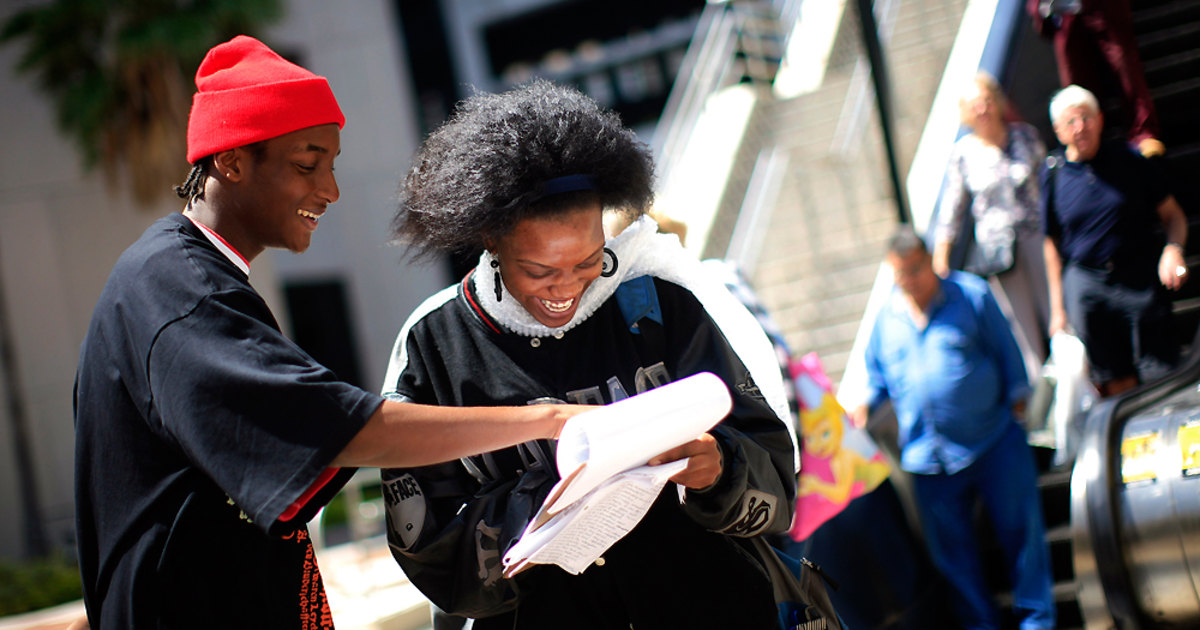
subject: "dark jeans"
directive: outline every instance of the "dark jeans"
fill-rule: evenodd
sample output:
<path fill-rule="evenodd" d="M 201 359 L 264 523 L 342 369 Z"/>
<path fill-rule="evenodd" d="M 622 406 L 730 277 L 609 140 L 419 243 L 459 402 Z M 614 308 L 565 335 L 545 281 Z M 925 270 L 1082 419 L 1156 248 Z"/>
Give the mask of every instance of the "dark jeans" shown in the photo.
<path fill-rule="evenodd" d="M 914 490 L 931 557 L 957 592 L 952 604 L 963 627 L 971 630 L 999 628 L 999 615 L 986 581 L 973 513 L 978 500 L 982 500 L 984 512 L 1003 551 L 1012 585 L 1013 608 L 1023 630 L 1049 630 L 1055 627 L 1056 608 L 1052 591 L 1053 581 L 1037 484 L 1037 470 L 1024 431 L 1014 423 L 1003 439 L 965 469 L 954 474 L 912 475 Z"/>
<path fill-rule="evenodd" d="M 1085 346 L 1094 382 L 1100 383 L 1136 375 L 1142 383 L 1161 376 L 1177 365 L 1179 357 L 1179 348 L 1174 336 L 1171 305 L 1163 287 L 1154 279 L 1149 281 L 1129 282 L 1112 272 L 1080 266 L 1072 263 L 1064 270 L 1062 282 L 1064 301 L 1070 323 Z"/>

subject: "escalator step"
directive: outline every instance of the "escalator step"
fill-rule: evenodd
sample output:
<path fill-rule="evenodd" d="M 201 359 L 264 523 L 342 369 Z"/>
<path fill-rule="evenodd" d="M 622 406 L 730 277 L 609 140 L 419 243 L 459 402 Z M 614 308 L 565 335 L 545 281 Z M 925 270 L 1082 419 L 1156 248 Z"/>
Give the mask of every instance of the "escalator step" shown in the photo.
<path fill-rule="evenodd" d="M 1166 30 L 1178 25 L 1196 21 L 1200 21 L 1200 5 L 1192 0 L 1173 0 L 1165 2 L 1156 2 L 1152 0 L 1139 0 L 1133 12 L 1133 30 L 1137 36 Z"/>

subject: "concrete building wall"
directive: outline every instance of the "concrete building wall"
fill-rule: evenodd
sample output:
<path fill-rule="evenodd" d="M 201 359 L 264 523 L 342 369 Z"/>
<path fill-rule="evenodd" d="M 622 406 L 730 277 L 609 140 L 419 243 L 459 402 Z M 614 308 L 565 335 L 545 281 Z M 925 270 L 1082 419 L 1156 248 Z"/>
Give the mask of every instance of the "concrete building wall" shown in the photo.
<path fill-rule="evenodd" d="M 0 136 L 5 140 L 0 159 L 0 272 L 7 309 L 2 314 L 14 335 L 13 353 L 28 423 L 39 500 L 51 543 L 68 545 L 72 539 L 73 437 L 71 395 L 76 360 L 93 306 L 116 257 L 155 219 L 180 208 L 176 200 L 164 200 L 152 209 L 136 209 L 124 193 L 110 194 L 99 172 L 83 172 L 75 147 L 56 130 L 52 103 L 25 77 L 14 72 L 21 46 L 0 46 Z M 287 328 L 280 287 L 285 282 L 337 277 L 345 282 L 364 383 L 372 390 L 379 386 L 394 337 L 409 312 L 424 298 L 450 281 L 443 269 L 401 265 L 401 250 L 385 246 L 396 184 L 418 142 L 406 68 L 391 0 L 361 0 L 352 4 L 288 0 L 286 17 L 263 35 L 272 44 L 300 54 L 309 69 L 328 76 L 348 120 L 337 165 L 341 199 L 323 220 L 309 252 L 302 256 L 273 251 L 254 260 L 252 279 Z M 0 520 L 0 557 L 23 556 L 20 501 L 8 404 L 0 404 L 0 512 L 10 516 Z M 27 3 L 0 2 L 0 21 Z M 8 392 L 0 390 L 0 403 L 7 403 Z"/>
<path fill-rule="evenodd" d="M 811 92 L 773 102 L 761 128 L 769 131 L 773 146 L 788 158 L 752 280 L 765 306 L 774 314 L 794 355 L 817 352 L 834 384 L 840 384 L 889 240 L 899 223 L 894 194 L 890 186 L 881 128 L 853 3 L 847 2 L 822 85 Z M 875 3 L 881 38 L 892 81 L 893 132 L 898 170 L 902 175 L 908 171 L 969 0 L 916 0 Z"/>
<path fill-rule="evenodd" d="M 379 389 L 395 336 L 410 313 L 426 298 L 452 281 L 445 266 L 412 266 L 404 263 L 405 250 L 388 245 L 388 227 L 396 208 L 395 192 L 420 141 L 408 72 L 409 62 L 399 39 L 397 17 L 389 0 L 354 3 L 351 11 L 345 4 L 308 0 L 294 0 L 284 21 L 271 31 L 273 41 L 305 51 L 305 61 L 313 71 L 328 77 L 348 121 L 341 135 L 342 151 L 336 165 L 341 198 L 322 220 L 309 251 L 299 256 L 283 251 L 270 251 L 282 283 L 335 277 L 345 280 L 354 334 L 366 388 Z"/>
<path fill-rule="evenodd" d="M 12 352 L 28 425 L 38 495 L 51 543 L 71 540 L 73 448 L 71 395 L 76 358 L 91 311 L 109 270 L 122 250 L 154 219 L 170 209 L 169 204 L 152 210 L 135 210 L 125 195 L 109 196 L 100 173 L 83 173 L 75 148 L 55 129 L 53 104 L 35 89 L 29 77 L 14 74 L 20 47 L 9 45 L 0 47 L 0 137 L 6 138 L 0 157 L 0 273 L 7 310 L 2 314 L 13 337 Z M 0 507 L 10 518 L 0 519 L 0 557 L 23 556 L 20 501 L 9 405 L 4 404 L 0 409 Z M 17 7 L 0 4 L 0 19 L 5 17 Z M 0 391 L 5 404 L 12 392 Z"/>

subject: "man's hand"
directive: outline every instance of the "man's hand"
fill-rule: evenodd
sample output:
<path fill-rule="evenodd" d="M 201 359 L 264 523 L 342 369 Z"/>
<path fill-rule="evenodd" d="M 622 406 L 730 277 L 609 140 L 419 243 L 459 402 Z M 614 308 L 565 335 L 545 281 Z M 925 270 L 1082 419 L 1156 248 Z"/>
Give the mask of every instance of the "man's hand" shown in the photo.
<path fill-rule="evenodd" d="M 649 465 L 659 465 L 682 459 L 688 459 L 687 468 L 670 479 L 679 485 L 695 490 L 702 490 L 711 487 L 719 478 L 723 469 L 723 457 L 715 438 L 710 434 L 706 433 L 693 440 L 656 456 L 649 461 Z"/>
<path fill-rule="evenodd" d="M 1188 272 L 1182 249 L 1179 245 L 1169 244 L 1163 248 L 1158 267 L 1159 279 L 1165 287 L 1172 290 L 1177 290 L 1183 285 L 1187 278 Z"/>

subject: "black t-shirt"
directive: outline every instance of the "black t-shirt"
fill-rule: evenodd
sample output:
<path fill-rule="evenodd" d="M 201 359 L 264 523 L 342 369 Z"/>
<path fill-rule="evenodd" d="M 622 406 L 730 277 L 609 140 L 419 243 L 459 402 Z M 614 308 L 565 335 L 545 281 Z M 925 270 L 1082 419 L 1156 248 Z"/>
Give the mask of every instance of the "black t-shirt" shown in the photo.
<path fill-rule="evenodd" d="M 81 351 L 75 389 L 77 539 L 86 602 L 93 629 L 254 627 L 287 628 L 332 628 L 328 606 L 305 524 L 354 472 L 327 468 L 382 402 L 380 397 L 341 382 L 282 334 L 268 307 L 240 271 L 184 215 L 174 214 L 156 222 L 119 258 L 99 299 Z"/>
<path fill-rule="evenodd" d="M 1104 143 L 1092 160 L 1085 162 L 1067 162 L 1060 152 L 1050 158 L 1059 160 L 1051 209 L 1048 195 L 1043 195 L 1042 214 L 1044 232 L 1057 240 L 1064 259 L 1095 268 L 1114 267 L 1138 277 L 1147 276 L 1154 279 L 1162 241 L 1155 227 L 1161 223 L 1156 209 L 1168 194 L 1166 182 L 1158 168 L 1120 143 Z M 1049 169 L 1044 165 L 1040 175 L 1042 189 L 1046 190 Z"/>

